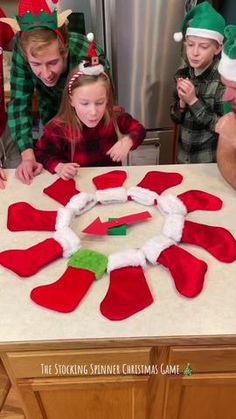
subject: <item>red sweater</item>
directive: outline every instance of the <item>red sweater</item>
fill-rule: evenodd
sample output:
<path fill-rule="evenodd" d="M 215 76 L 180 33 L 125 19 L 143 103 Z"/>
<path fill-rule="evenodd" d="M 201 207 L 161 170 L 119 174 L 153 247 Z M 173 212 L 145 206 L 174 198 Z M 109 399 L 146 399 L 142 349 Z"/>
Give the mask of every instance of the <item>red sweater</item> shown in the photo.
<path fill-rule="evenodd" d="M 113 162 L 110 157 L 105 154 L 118 140 L 114 125 L 112 121 L 105 127 L 103 120 L 99 123 L 95 128 L 90 128 L 83 126 L 81 137 L 75 144 L 75 151 L 73 161 L 77 163 L 82 167 L 93 166 L 110 166 L 119 165 L 122 163 Z M 70 132 L 68 125 L 54 119 L 45 126 L 43 136 L 36 142 L 35 153 L 37 161 L 42 163 L 45 168 L 53 174 L 56 167 L 59 163 L 64 163 L 71 162 L 71 144 L 69 140 Z M 116 120 L 121 134 L 129 135 L 133 142 L 132 150 L 136 148 L 141 144 L 145 137 L 146 132 L 143 126 L 136 120 L 126 113 L 121 113 Z"/>

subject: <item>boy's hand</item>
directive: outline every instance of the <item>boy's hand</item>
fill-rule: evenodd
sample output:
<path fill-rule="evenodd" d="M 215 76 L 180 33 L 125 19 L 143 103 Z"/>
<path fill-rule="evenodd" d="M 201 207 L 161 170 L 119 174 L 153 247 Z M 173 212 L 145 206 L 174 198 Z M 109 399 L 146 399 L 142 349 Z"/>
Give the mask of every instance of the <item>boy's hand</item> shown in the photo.
<path fill-rule="evenodd" d="M 133 143 L 132 139 L 128 136 L 124 136 L 119 140 L 110 148 L 106 154 L 110 156 L 110 157 L 114 162 L 118 162 L 124 160 L 127 156 L 130 150 L 133 145 Z"/>
<path fill-rule="evenodd" d="M 216 124 L 215 129 L 215 130 L 218 134 L 224 138 L 224 141 L 228 141 L 231 144 L 236 148 L 236 116 L 234 112 L 230 112 L 220 118 Z"/>
<path fill-rule="evenodd" d="M 195 87 L 193 83 L 188 79 L 179 78 L 177 82 L 177 89 L 179 97 L 182 100 L 187 104 L 189 105 L 193 105 L 198 99 L 196 95 Z"/>
<path fill-rule="evenodd" d="M 75 163 L 60 163 L 56 166 L 55 171 L 63 180 L 68 180 L 75 177 L 78 174 L 79 164 Z"/>
<path fill-rule="evenodd" d="M 36 160 L 26 159 L 24 159 L 17 168 L 16 171 L 16 177 L 23 183 L 28 185 L 32 183 L 33 178 L 41 173 L 43 168 L 42 164 L 37 162 Z"/>
<path fill-rule="evenodd" d="M 5 186 L 4 181 L 8 180 L 6 178 L 6 176 L 4 171 L 1 167 L 0 169 L 0 189 L 5 189 Z"/>

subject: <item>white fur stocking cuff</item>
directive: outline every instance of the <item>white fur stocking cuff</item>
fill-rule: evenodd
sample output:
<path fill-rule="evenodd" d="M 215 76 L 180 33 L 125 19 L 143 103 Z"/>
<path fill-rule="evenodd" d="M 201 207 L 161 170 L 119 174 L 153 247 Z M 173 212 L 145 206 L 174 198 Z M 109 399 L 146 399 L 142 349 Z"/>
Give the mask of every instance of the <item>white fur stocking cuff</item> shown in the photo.
<path fill-rule="evenodd" d="M 158 200 L 159 195 L 155 192 L 148 190 L 148 189 L 137 186 L 132 186 L 134 187 L 130 187 L 127 192 L 128 197 L 131 197 L 132 200 L 143 205 L 152 206 L 150 205 L 155 205 L 155 204 Z"/>

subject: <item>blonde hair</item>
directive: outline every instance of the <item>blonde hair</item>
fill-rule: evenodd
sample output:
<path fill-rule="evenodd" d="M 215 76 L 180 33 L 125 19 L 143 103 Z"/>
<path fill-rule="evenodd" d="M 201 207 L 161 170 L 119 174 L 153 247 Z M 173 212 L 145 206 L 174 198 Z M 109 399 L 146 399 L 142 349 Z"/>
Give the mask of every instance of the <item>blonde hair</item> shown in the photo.
<path fill-rule="evenodd" d="M 71 103 L 71 95 L 75 89 L 86 85 L 90 85 L 96 83 L 100 81 L 103 83 L 106 90 L 107 100 L 107 104 L 103 120 L 106 126 L 111 120 L 115 121 L 116 117 L 113 108 L 113 91 L 110 79 L 106 74 L 102 73 L 98 75 L 86 75 L 84 74 L 77 78 L 71 86 L 69 94 L 69 83 L 72 77 L 78 72 L 78 68 L 76 68 L 68 76 L 66 85 L 63 92 L 60 108 L 57 114 L 53 119 L 63 123 L 67 126 L 69 133 L 69 137 L 68 139 L 71 143 L 71 156 L 72 162 L 74 157 L 75 147 L 76 143 L 80 140 L 82 129 L 82 124 L 78 117 L 74 108 Z"/>
<path fill-rule="evenodd" d="M 27 61 L 27 55 L 26 50 L 29 46 L 29 52 L 33 57 L 37 57 L 43 54 L 44 49 L 48 47 L 54 40 L 58 40 L 59 52 L 62 57 L 66 56 L 68 49 L 68 30 L 66 25 L 64 25 L 55 31 L 47 28 L 42 28 L 38 27 L 21 33 L 20 38 L 20 43 L 21 52 Z"/>

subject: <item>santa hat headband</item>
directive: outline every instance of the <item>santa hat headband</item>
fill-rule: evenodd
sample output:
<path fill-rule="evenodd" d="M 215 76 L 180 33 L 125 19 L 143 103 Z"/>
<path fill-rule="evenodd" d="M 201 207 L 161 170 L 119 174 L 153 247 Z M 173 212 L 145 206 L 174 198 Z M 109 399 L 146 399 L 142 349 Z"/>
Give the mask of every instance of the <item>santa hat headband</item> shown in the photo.
<path fill-rule="evenodd" d="M 74 74 L 73 75 L 69 81 L 68 86 L 69 94 L 73 93 L 72 92 L 72 87 L 75 81 L 79 79 L 82 75 L 88 75 L 97 76 L 101 74 L 105 75 L 108 79 L 109 78 L 107 74 L 105 73 L 103 65 L 99 63 L 99 57 L 97 53 L 95 44 L 94 39 L 94 34 L 92 33 L 87 33 L 87 38 L 89 42 L 88 48 L 87 55 L 82 62 L 82 63 L 79 64 L 78 71 Z"/>
<path fill-rule="evenodd" d="M 183 36 L 194 36 L 212 39 L 217 41 L 219 44 L 223 44 L 224 36 L 225 20 L 211 5 L 211 4 L 206 1 L 192 8 L 185 16 L 181 27 L 181 31 L 174 34 L 174 39 L 177 43 L 183 40 Z"/>
<path fill-rule="evenodd" d="M 38 27 L 47 28 L 55 31 L 60 27 L 66 22 L 67 18 L 72 12 L 72 11 L 68 9 L 61 13 L 58 13 L 55 7 L 52 11 L 45 0 L 20 0 L 18 7 L 18 15 L 16 15 L 16 18 L 1 18 L 0 20 L 8 24 L 12 27 L 15 32 L 21 31 L 25 31 L 25 32 Z M 57 4 L 59 0 L 52 0 L 53 4 Z"/>
<path fill-rule="evenodd" d="M 230 81 L 236 81 L 236 26 L 234 25 L 230 25 L 225 28 L 224 34 L 225 33 L 226 40 L 222 53 L 220 62 L 218 68 L 219 73 L 225 78 Z"/>

